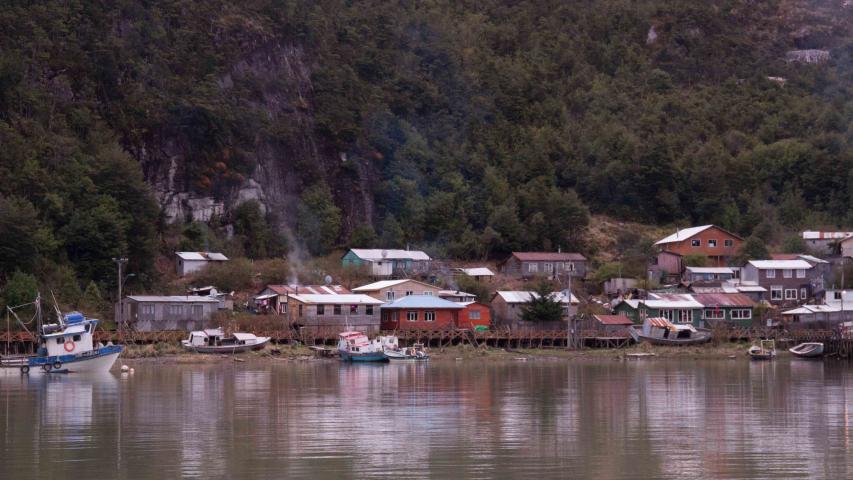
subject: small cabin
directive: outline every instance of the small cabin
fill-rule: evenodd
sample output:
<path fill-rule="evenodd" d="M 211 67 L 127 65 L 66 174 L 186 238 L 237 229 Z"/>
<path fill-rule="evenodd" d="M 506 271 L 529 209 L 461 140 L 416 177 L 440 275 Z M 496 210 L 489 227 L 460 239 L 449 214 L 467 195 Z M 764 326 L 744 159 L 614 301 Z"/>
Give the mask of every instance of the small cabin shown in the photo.
<path fill-rule="evenodd" d="M 76 354 L 93 350 L 93 331 L 98 322 L 94 321 L 86 321 L 85 317 L 80 312 L 73 312 L 63 316 L 65 325 L 53 324 L 45 325 L 42 330 L 43 334 L 42 336 L 46 346 L 48 356 L 55 356 Z"/>

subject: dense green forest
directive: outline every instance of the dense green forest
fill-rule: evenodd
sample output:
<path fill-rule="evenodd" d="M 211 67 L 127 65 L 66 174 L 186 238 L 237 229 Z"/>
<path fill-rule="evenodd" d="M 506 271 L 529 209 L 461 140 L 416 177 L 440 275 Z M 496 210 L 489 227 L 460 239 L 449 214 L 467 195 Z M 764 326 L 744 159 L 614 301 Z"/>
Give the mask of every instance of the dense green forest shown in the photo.
<path fill-rule="evenodd" d="M 18 285 L 38 280 L 69 300 L 97 302 L 101 291 L 114 285 L 113 256 L 127 255 L 141 283 L 156 283 L 155 259 L 177 247 L 196 248 L 213 245 L 236 255 L 272 257 L 303 246 L 316 255 L 344 245 L 420 246 L 438 254 L 464 258 L 496 257 L 514 249 L 595 249 L 582 236 L 592 213 L 655 224 L 713 223 L 765 241 L 803 226 L 853 226 L 853 154 L 851 150 L 853 99 L 853 10 L 836 1 L 750 0 L 444 1 L 332 1 L 71 0 L 38 2 L 9 1 L 0 12 L 0 281 L 16 278 L 6 293 L 8 303 L 18 301 Z M 170 225 L 152 188 L 157 171 L 170 171 L 169 161 L 180 174 L 173 188 L 227 203 L 227 212 L 204 224 Z M 287 206 L 265 209 L 262 201 L 237 204 L 233 192 L 254 175 L 269 150 L 278 169 L 287 173 Z M 819 65 L 785 61 L 787 50 L 809 48 L 830 50 L 830 60 Z"/>

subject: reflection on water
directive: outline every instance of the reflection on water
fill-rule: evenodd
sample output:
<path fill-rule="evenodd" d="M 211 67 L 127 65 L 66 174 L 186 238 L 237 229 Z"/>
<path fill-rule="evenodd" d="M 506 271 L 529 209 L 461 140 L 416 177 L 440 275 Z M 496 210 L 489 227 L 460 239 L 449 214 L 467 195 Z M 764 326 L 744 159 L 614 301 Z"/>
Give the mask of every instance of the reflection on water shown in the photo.
<path fill-rule="evenodd" d="M 853 474 L 849 411 L 853 402 L 853 375 L 848 365 L 816 362 L 669 361 L 434 363 L 411 365 L 349 365 L 333 363 L 164 366 L 141 364 L 134 375 L 0 377 L 0 478 L 57 478 L 93 474 L 108 478 L 361 478 L 369 476 L 394 476 L 404 478 L 565 478 L 571 476 L 607 478 L 852 478 Z"/>

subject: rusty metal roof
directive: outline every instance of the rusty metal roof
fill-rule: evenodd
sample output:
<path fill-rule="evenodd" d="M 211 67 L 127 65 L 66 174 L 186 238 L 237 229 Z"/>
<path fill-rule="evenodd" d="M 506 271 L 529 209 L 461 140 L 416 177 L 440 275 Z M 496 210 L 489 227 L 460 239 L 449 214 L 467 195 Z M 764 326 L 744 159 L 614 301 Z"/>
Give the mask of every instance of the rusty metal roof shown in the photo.
<path fill-rule="evenodd" d="M 600 323 L 606 325 L 632 325 L 633 323 L 629 318 L 623 315 L 594 315 L 594 318 Z"/>
<path fill-rule="evenodd" d="M 747 295 L 740 293 L 694 293 L 693 298 L 704 306 L 707 307 L 747 307 L 751 308 L 755 306 L 755 302 Z"/>
<path fill-rule="evenodd" d="M 348 289 L 340 285 L 309 285 L 305 286 L 301 285 L 267 285 L 266 289 L 268 289 L 280 295 L 311 294 L 342 295 L 352 293 Z"/>
<path fill-rule="evenodd" d="M 662 328 L 673 329 L 676 327 L 672 323 L 664 318 L 647 318 L 645 321 L 652 326 Z"/>
<path fill-rule="evenodd" d="M 519 261 L 584 261 L 587 259 L 582 254 L 573 252 L 512 252 L 512 256 L 516 257 Z"/>

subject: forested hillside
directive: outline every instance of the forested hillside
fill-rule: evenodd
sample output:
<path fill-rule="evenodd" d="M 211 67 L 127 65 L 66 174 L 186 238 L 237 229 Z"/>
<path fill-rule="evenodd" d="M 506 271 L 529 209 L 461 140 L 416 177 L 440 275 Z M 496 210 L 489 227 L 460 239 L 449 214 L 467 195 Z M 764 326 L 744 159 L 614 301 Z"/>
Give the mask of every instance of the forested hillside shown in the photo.
<path fill-rule="evenodd" d="M 591 249 L 582 239 L 591 212 L 644 223 L 684 225 L 709 222 L 765 240 L 805 225 L 853 226 L 853 155 L 851 148 L 853 101 L 853 8 L 837 1 L 751 0 L 680 1 L 624 0 L 515 2 L 506 0 L 364 1 L 74 0 L 6 3 L 0 19 L 0 284 L 17 272 L 30 273 L 69 298 L 115 285 L 111 257 L 126 254 L 142 282 L 155 282 L 154 258 L 175 248 L 219 247 L 228 253 L 260 258 L 302 247 L 317 255 L 343 245 L 415 246 L 458 258 L 495 257 L 513 249 Z M 796 61 L 789 50 L 828 50 L 816 64 Z"/>

